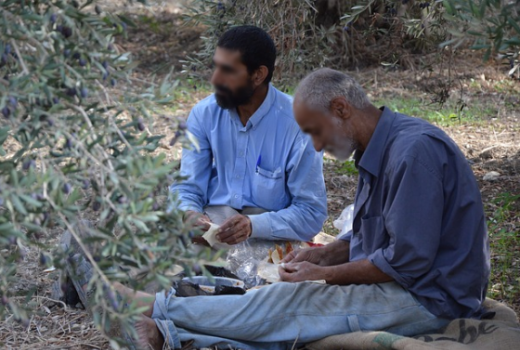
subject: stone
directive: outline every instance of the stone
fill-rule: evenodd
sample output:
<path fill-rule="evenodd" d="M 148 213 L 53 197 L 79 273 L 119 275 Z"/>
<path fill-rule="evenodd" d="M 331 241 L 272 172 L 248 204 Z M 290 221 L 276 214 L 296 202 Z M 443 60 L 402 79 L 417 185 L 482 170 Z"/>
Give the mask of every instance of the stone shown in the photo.
<path fill-rule="evenodd" d="M 495 171 L 491 171 L 484 175 L 483 180 L 486 181 L 497 181 L 501 175 L 501 174 Z"/>

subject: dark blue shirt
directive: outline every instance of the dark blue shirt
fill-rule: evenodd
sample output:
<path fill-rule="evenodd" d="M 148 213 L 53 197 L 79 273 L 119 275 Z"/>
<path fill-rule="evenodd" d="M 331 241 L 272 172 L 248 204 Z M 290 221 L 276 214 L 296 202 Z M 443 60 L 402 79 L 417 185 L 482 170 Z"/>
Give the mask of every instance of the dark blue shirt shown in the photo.
<path fill-rule="evenodd" d="M 359 172 L 359 183 L 356 195 L 353 228 L 343 239 L 350 242 L 350 261 L 367 259 L 414 295 L 421 304 L 438 317 L 451 318 L 479 316 L 485 297 L 490 270 L 489 247 L 485 217 L 480 192 L 473 173 L 466 159 L 455 143 L 440 129 L 423 120 L 396 113 L 385 107 L 372 137 L 364 152 L 356 152 L 355 157 Z"/>

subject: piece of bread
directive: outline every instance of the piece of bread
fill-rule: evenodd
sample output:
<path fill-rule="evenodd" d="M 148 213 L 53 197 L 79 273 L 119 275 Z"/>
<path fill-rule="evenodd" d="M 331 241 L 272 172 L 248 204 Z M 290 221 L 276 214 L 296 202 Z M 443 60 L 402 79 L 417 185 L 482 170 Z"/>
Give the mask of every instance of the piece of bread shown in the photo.
<path fill-rule="evenodd" d="M 210 223 L 210 227 L 206 233 L 202 236 L 208 243 L 212 248 L 219 249 L 229 249 L 231 246 L 225 243 L 220 242 L 216 236 L 218 231 L 220 227 L 219 225 L 212 223 Z"/>

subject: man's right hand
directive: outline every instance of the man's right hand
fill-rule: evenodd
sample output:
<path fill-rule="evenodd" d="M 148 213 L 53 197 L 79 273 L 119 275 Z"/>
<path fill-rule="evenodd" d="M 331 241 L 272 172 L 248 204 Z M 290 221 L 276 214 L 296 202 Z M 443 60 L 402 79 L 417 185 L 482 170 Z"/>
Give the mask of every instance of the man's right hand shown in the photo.
<path fill-rule="evenodd" d="M 201 213 L 194 211 L 189 210 L 185 212 L 184 217 L 184 222 L 188 224 L 190 224 L 196 227 L 202 231 L 205 232 L 210 228 L 210 224 L 211 222 L 208 216 L 205 215 Z"/>
<path fill-rule="evenodd" d="M 313 264 L 322 266 L 326 266 L 324 257 L 325 250 L 321 246 L 316 248 L 312 248 L 298 249 L 294 250 L 285 257 L 281 262 L 284 263 L 290 263 L 305 262 L 303 261 L 309 262 Z"/>
<path fill-rule="evenodd" d="M 306 261 L 319 266 L 332 266 L 345 263 L 349 261 L 349 253 L 350 245 L 349 241 L 338 240 L 322 247 L 299 249 L 292 252 L 285 257 L 281 262 L 286 263 L 294 263 Z"/>

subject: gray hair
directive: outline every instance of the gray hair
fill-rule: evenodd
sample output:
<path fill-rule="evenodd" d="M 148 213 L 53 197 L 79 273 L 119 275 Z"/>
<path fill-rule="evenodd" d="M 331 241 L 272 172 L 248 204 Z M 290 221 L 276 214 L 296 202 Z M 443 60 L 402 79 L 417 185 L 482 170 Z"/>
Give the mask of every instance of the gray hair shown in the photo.
<path fill-rule="evenodd" d="M 308 107 L 313 108 L 326 110 L 330 110 L 330 104 L 334 98 L 340 97 L 344 97 L 349 104 L 357 109 L 363 109 L 369 106 L 370 102 L 362 87 L 350 76 L 342 72 L 327 68 L 322 68 L 311 73 L 302 80 L 298 86 L 294 97 L 302 100 Z"/>

